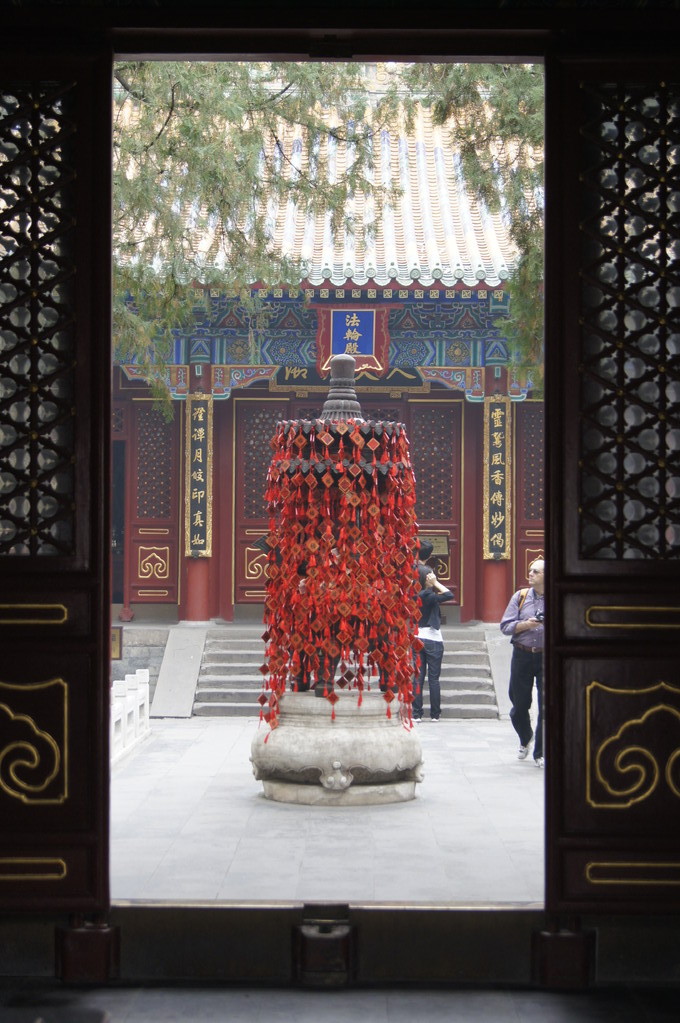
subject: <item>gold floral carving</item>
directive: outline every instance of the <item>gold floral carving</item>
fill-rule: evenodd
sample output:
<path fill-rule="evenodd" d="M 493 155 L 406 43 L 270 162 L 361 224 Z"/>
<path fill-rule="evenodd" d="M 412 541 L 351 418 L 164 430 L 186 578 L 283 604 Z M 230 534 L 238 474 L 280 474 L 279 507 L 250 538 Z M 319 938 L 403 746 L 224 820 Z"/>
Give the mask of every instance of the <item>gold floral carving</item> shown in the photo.
<path fill-rule="evenodd" d="M 169 547 L 152 547 L 140 546 L 138 556 L 138 575 L 140 579 L 167 579 L 169 575 Z"/>
<path fill-rule="evenodd" d="M 68 690 L 64 679 L 56 678 L 45 682 L 23 685 L 0 682 L 0 720 L 4 743 L 0 750 L 0 791 L 24 803 L 41 805 L 63 803 L 67 796 L 67 712 Z M 45 694 L 54 687 L 61 692 L 58 704 L 63 717 L 61 746 L 58 738 L 37 724 L 35 718 L 18 706 L 37 693 Z"/>
<path fill-rule="evenodd" d="M 265 578 L 268 561 L 267 556 L 261 549 L 250 547 L 246 547 L 245 554 L 245 578 L 250 581 L 255 580 L 261 580 Z"/>
<path fill-rule="evenodd" d="M 586 800 L 593 808 L 624 809 L 647 799 L 663 785 L 676 797 L 680 797 L 680 689 L 664 682 L 640 689 L 618 689 L 593 681 L 586 690 Z M 603 714 L 606 705 L 608 720 L 619 708 L 626 714 L 636 709 L 605 737 L 595 733 Z"/>

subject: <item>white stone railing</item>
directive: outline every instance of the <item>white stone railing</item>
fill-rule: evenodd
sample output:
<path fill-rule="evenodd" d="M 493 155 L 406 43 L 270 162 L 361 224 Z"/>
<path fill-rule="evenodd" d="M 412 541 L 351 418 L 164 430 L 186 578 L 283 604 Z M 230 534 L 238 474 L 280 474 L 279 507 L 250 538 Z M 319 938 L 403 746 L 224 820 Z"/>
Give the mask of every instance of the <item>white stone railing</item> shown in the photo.
<path fill-rule="evenodd" d="M 113 680 L 111 688 L 110 744 L 111 763 L 115 764 L 120 758 L 150 733 L 149 706 L 149 669 L 138 669 L 134 674 L 126 674 L 124 680 Z"/>

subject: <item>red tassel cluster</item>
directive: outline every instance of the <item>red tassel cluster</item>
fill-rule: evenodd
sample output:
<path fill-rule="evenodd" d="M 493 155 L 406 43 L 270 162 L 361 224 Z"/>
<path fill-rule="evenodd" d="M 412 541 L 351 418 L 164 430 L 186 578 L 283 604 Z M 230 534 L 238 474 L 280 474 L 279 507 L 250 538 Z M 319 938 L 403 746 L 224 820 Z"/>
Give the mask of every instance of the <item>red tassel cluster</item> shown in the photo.
<path fill-rule="evenodd" d="M 304 420 L 280 422 L 271 443 L 274 452 L 268 475 L 266 495 L 270 522 L 267 591 L 265 606 L 265 679 L 261 701 L 263 718 L 276 728 L 280 697 L 288 689 L 300 691 L 323 688 L 323 695 L 334 705 L 337 686 L 358 690 L 359 703 L 363 690 L 381 687 L 390 717 L 390 704 L 397 698 L 402 716 L 409 720 L 413 695 L 414 653 L 422 645 L 416 637 L 419 614 L 416 560 L 415 480 L 410 462 L 409 445 L 403 424 L 351 420 L 343 421 Z"/>

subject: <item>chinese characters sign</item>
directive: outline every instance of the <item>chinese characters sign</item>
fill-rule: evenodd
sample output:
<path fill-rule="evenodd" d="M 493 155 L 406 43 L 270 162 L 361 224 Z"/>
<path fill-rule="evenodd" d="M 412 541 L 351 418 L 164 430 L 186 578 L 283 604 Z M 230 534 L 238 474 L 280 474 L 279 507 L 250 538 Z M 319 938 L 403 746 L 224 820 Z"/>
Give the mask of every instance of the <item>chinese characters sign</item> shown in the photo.
<path fill-rule="evenodd" d="M 213 456 L 212 435 L 212 397 L 191 394 L 186 401 L 186 433 L 185 512 L 185 555 L 209 557 L 212 552 L 212 460 Z"/>
<path fill-rule="evenodd" d="M 331 357 L 340 354 L 348 354 L 355 358 L 355 372 L 368 371 L 382 376 L 388 368 L 389 333 L 388 328 L 389 309 L 385 308 L 367 309 L 346 307 L 337 308 L 318 306 L 317 363 L 320 373 L 324 374 L 329 370 Z"/>
<path fill-rule="evenodd" d="M 331 355 L 344 354 L 350 354 L 356 359 L 362 356 L 374 356 L 375 322 L 375 310 L 368 310 L 334 309 L 331 313 Z"/>
<path fill-rule="evenodd" d="M 509 559 L 511 555 L 511 488 L 512 482 L 511 465 L 512 449 L 510 401 L 507 397 L 486 399 L 484 410 L 484 421 L 483 558 L 496 560 Z"/>

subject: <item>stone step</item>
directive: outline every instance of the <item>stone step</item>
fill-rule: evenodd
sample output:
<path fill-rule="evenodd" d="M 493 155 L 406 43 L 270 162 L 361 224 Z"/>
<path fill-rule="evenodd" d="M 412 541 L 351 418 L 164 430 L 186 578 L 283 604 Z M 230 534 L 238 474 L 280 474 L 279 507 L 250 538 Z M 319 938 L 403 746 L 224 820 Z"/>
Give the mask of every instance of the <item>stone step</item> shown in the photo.
<path fill-rule="evenodd" d="M 239 703 L 248 702 L 252 704 L 256 702 L 259 692 L 252 688 L 235 688 L 199 687 L 196 692 L 196 700 L 205 703 L 218 703 L 223 704 L 232 702 Z"/>
<path fill-rule="evenodd" d="M 220 670 L 221 666 L 209 665 L 202 665 L 200 670 L 198 684 L 217 684 L 224 683 L 228 684 L 238 681 L 251 682 L 258 685 L 262 683 L 263 673 L 256 669 L 252 670 L 251 665 L 236 663 L 228 666 L 228 670 Z M 476 666 L 463 665 L 459 667 L 449 666 L 443 666 L 439 680 L 442 685 L 458 685 L 462 683 L 481 686 L 492 683 L 491 675 L 487 669 L 477 669 Z"/>
<path fill-rule="evenodd" d="M 263 678 L 261 673 L 256 674 L 246 673 L 218 674 L 213 672 L 200 675 L 197 688 L 198 692 L 207 688 L 220 688 L 225 689 L 234 688 L 261 689 Z M 482 691 L 488 690 L 493 692 L 493 683 L 490 676 L 464 675 L 454 675 L 442 674 L 439 679 L 442 690 L 456 689 Z"/>
<path fill-rule="evenodd" d="M 234 702 L 222 704 L 196 701 L 192 713 L 197 716 L 223 716 L 259 718 L 261 707 L 257 704 L 251 704 Z M 498 719 L 498 712 L 496 706 L 491 704 L 443 705 L 442 704 L 442 721 L 469 718 Z M 426 705 L 424 722 L 426 728 L 428 721 Z"/>
<path fill-rule="evenodd" d="M 196 701 L 204 703 L 215 703 L 224 704 L 232 702 L 239 703 L 256 701 L 262 690 L 257 690 L 253 687 L 239 687 L 199 686 L 196 692 Z M 462 704 L 477 703 L 482 704 L 495 703 L 495 694 L 492 689 L 485 693 L 478 690 L 459 689 L 454 691 L 442 688 L 441 693 L 442 704 L 454 704 L 458 702 Z"/>
<path fill-rule="evenodd" d="M 265 644 L 260 641 L 249 642 L 241 637 L 234 640 L 206 641 L 204 649 L 206 654 L 212 657 L 229 656 L 236 654 L 264 657 L 265 649 Z M 487 658 L 486 646 L 483 641 L 475 644 L 464 642 L 457 643 L 445 640 L 444 647 L 444 656 L 465 656 Z"/>
<path fill-rule="evenodd" d="M 205 648 L 206 651 L 217 653 L 235 650 L 264 651 L 265 643 L 258 639 L 250 639 L 246 637 L 235 637 L 228 641 L 206 641 Z"/>
<path fill-rule="evenodd" d="M 209 655 L 203 654 L 203 664 L 210 664 L 218 668 L 229 669 L 239 664 L 258 671 L 265 662 L 265 656 L 246 656 L 236 653 L 231 658 L 226 655 Z M 442 659 L 442 669 L 464 669 L 468 667 L 476 672 L 483 670 L 490 671 L 490 666 L 488 656 L 482 658 L 469 655 L 457 656 L 453 655 Z"/>
<path fill-rule="evenodd" d="M 440 685 L 442 689 L 453 686 L 468 689 L 472 689 L 483 690 L 487 689 L 494 690 L 493 681 L 490 675 L 479 676 L 477 675 L 464 675 L 458 674 L 454 675 L 450 675 L 442 673 L 440 677 Z"/>
<path fill-rule="evenodd" d="M 235 638 L 231 641 L 215 643 L 206 642 L 204 646 L 204 654 L 212 656 L 220 656 L 237 652 L 247 655 L 256 655 L 264 657 L 265 645 L 262 641 L 250 641 L 245 638 Z"/>
<path fill-rule="evenodd" d="M 265 662 L 264 653 L 250 655 L 246 652 L 235 651 L 230 654 L 215 655 L 204 652 L 201 667 L 203 674 L 207 671 L 214 674 L 225 673 L 240 669 L 255 674 Z M 463 656 L 445 656 L 442 662 L 442 672 L 452 673 L 491 674 L 487 655 L 478 657 L 467 654 Z"/>
<path fill-rule="evenodd" d="M 261 626 L 258 630 L 249 633 L 239 628 L 218 633 L 208 632 L 205 643 L 206 649 L 212 649 L 229 648 L 235 645 L 243 646 L 259 645 L 264 647 L 262 636 L 265 628 Z M 448 633 L 443 628 L 442 633 L 445 646 L 460 648 L 466 647 L 470 649 L 485 650 L 486 648 L 484 635 L 479 633 L 468 635 L 461 634 L 458 630 Z"/>
<path fill-rule="evenodd" d="M 442 704 L 442 720 L 448 720 L 460 718 L 471 718 L 498 719 L 499 715 L 498 710 L 495 704 L 488 704 L 484 705 L 480 704 L 456 705 L 452 706 Z M 429 722 L 429 710 L 426 703 L 424 711 L 424 722 Z"/>
<path fill-rule="evenodd" d="M 451 663 L 443 662 L 440 673 L 441 678 L 455 678 L 466 677 L 491 678 L 490 670 L 488 664 L 481 665 L 466 663 Z"/>
<path fill-rule="evenodd" d="M 198 716 L 251 717 L 258 718 L 261 709 L 259 704 L 241 703 L 235 702 L 222 704 L 216 703 L 206 703 L 196 700 L 193 706 L 193 715 Z"/>
<path fill-rule="evenodd" d="M 216 674 L 223 673 L 227 673 L 234 670 L 243 669 L 248 671 L 254 674 L 259 672 L 259 668 L 264 662 L 263 656 L 257 657 L 246 658 L 241 654 L 236 654 L 231 658 L 224 656 L 217 658 L 210 656 L 203 656 L 201 667 L 203 673 L 207 672 Z"/>
<path fill-rule="evenodd" d="M 495 692 L 492 689 L 487 692 L 482 692 L 478 690 L 464 690 L 458 689 L 454 691 L 446 690 L 442 687 L 441 692 L 441 699 L 442 705 L 459 703 L 464 704 L 476 703 L 481 704 L 496 704 Z"/>
<path fill-rule="evenodd" d="M 205 647 L 203 653 L 204 660 L 216 663 L 232 663 L 235 659 L 259 664 L 265 660 L 265 649 L 263 644 L 258 647 L 236 646 L 225 646 L 221 649 L 217 650 Z M 488 664 L 488 654 L 486 649 L 472 650 L 467 648 L 455 649 L 444 647 L 443 663 L 464 663 Z"/>
<path fill-rule="evenodd" d="M 444 658 L 451 657 L 468 657 L 474 660 L 479 658 L 488 659 L 488 652 L 484 643 L 477 646 L 472 646 L 468 643 L 457 645 L 445 642 L 444 643 Z"/>
<path fill-rule="evenodd" d="M 246 673 L 236 673 L 225 675 L 212 673 L 199 676 L 197 689 L 201 689 L 207 687 L 223 687 L 234 686 L 238 687 L 242 686 L 254 689 L 258 689 L 262 686 L 263 678 L 262 674 Z"/>

